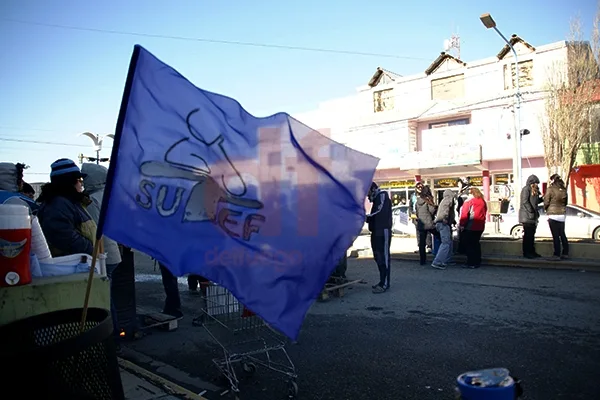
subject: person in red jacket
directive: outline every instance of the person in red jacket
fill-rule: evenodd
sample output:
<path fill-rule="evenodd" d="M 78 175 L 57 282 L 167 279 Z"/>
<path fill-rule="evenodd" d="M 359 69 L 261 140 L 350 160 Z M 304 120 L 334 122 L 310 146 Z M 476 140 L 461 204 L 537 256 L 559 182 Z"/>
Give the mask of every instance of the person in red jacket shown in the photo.
<path fill-rule="evenodd" d="M 474 187 L 469 190 L 469 199 L 461 206 L 461 211 L 459 225 L 465 240 L 465 248 L 467 255 L 467 262 L 466 267 L 472 269 L 480 267 L 481 261 L 481 251 L 480 240 L 484 230 L 487 217 L 487 205 L 480 190 Z"/>

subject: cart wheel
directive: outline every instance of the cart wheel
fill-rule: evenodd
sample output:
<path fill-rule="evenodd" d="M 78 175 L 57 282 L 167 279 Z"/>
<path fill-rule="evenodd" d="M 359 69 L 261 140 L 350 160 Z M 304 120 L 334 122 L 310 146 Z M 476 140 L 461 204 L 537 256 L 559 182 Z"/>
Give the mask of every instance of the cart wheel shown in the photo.
<path fill-rule="evenodd" d="M 298 386 L 296 382 L 292 380 L 288 384 L 288 398 L 291 400 L 296 399 L 298 395 Z"/>
<path fill-rule="evenodd" d="M 251 375 L 255 373 L 257 368 L 255 364 L 250 362 L 246 363 L 243 363 L 242 367 L 244 372 L 247 374 Z"/>

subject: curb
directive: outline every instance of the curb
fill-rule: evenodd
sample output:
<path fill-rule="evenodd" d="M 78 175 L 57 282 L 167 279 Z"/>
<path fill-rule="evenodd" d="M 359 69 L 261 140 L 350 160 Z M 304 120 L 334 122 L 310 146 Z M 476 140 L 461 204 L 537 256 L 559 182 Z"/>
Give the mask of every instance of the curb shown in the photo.
<path fill-rule="evenodd" d="M 188 390 L 137 365 L 131 362 L 121 358 L 118 358 L 119 366 L 125 370 L 158 386 L 170 394 L 188 400 L 209 400 Z"/>
<path fill-rule="evenodd" d="M 544 269 L 571 270 L 596 272 L 600 272 L 600 263 L 597 261 L 579 260 L 575 259 L 556 261 L 543 258 L 539 259 L 531 259 L 512 257 L 499 257 L 491 256 L 489 257 L 482 257 L 482 264 L 492 266 L 529 268 Z M 419 261 L 419 256 L 412 253 L 395 253 L 391 255 L 391 259 L 402 261 Z M 455 256 L 456 261 L 463 262 L 467 259 L 463 256 Z M 371 258 L 373 256 L 363 255 L 357 258 Z"/>

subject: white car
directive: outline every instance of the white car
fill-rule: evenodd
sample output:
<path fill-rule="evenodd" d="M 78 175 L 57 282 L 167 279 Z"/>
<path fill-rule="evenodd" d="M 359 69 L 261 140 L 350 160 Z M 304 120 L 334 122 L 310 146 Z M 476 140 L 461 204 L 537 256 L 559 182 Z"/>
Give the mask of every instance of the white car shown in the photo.
<path fill-rule="evenodd" d="M 415 234 L 415 226 L 410 219 L 409 212 L 408 213 L 409 207 L 408 205 L 399 205 L 392 208 L 392 232 L 398 234 Z"/>
<path fill-rule="evenodd" d="M 568 205 L 566 210 L 565 233 L 568 238 L 581 239 L 589 239 L 600 240 L 600 213 L 575 205 Z M 521 239 L 523 235 L 523 228 L 518 219 L 518 214 L 514 212 L 505 214 L 501 214 L 500 227 L 501 234 L 509 235 L 516 239 Z M 536 232 L 536 237 L 552 237 L 548 223 L 548 218 L 542 206 L 539 207 L 540 216 L 538 226 Z"/>

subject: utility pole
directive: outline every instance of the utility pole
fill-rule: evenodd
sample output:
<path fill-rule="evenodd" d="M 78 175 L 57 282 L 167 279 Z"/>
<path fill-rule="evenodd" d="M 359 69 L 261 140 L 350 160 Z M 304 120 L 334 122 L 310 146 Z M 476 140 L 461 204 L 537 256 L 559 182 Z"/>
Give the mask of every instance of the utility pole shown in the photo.
<path fill-rule="evenodd" d="M 495 30 L 498 35 L 504 40 L 511 50 L 515 58 L 516 84 L 516 111 L 515 132 L 512 139 L 513 139 L 514 150 L 513 155 L 513 165 L 514 205 L 515 211 L 518 211 L 520 204 L 520 192 L 522 185 L 522 151 L 521 147 L 522 143 L 521 122 L 521 99 L 519 69 L 518 55 L 513 46 L 500 31 L 496 26 L 496 24 L 490 14 L 482 14 L 480 19 L 486 28 Z"/>
<path fill-rule="evenodd" d="M 94 149 L 96 153 L 96 158 L 83 156 L 83 154 L 80 155 L 80 163 L 83 163 L 83 159 L 85 158 L 89 160 L 95 160 L 96 164 L 103 162 L 109 161 L 109 158 L 100 158 L 100 151 L 102 150 L 102 146 L 104 138 L 108 137 L 114 140 L 114 134 L 109 134 L 101 136 L 102 135 L 95 134 L 88 132 L 84 132 L 78 136 L 85 136 L 89 138 L 93 141 L 94 145 Z"/>

